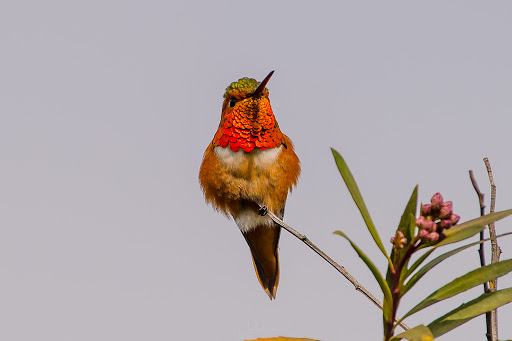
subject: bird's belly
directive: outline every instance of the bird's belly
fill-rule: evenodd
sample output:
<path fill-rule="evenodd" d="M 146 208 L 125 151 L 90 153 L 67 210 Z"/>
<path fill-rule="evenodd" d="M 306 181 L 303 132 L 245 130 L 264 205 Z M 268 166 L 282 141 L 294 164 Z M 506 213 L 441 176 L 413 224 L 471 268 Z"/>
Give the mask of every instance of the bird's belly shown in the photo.
<path fill-rule="evenodd" d="M 268 215 L 262 216 L 259 213 L 259 212 L 252 207 L 244 207 L 236 213 L 233 217 L 237 225 L 242 232 L 248 232 L 252 230 L 257 227 L 261 227 L 265 226 L 270 227 L 274 226 L 274 223 Z"/>
<path fill-rule="evenodd" d="M 229 147 L 223 148 L 218 146 L 214 148 L 215 154 L 222 165 L 218 180 L 222 183 L 223 191 L 223 195 L 232 199 L 229 211 L 242 231 L 246 232 L 258 226 L 273 226 L 272 220 L 267 216 L 261 216 L 258 212 L 258 204 L 264 204 L 270 209 L 279 211 L 283 203 L 275 200 L 275 187 L 279 185 L 282 171 L 278 163 L 278 158 L 282 150 L 282 146 L 274 148 L 262 150 L 254 150 L 248 153 L 241 149 L 236 152 L 232 151 Z M 245 201 L 249 202 L 246 204 L 240 204 Z M 254 205 L 249 204 L 251 201 Z"/>

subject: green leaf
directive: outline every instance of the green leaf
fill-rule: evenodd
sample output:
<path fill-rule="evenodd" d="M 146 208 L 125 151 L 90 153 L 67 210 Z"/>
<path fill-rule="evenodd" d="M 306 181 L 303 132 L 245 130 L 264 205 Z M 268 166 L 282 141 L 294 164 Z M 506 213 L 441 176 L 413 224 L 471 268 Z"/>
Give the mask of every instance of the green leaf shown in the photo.
<path fill-rule="evenodd" d="M 436 338 L 454 329 L 472 319 L 487 312 L 491 311 L 512 301 L 512 288 L 505 289 L 483 294 L 475 299 L 462 305 L 429 324 L 428 327 Z"/>
<path fill-rule="evenodd" d="M 486 225 L 504 218 L 512 214 L 512 210 L 507 210 L 505 211 L 491 213 L 486 215 L 458 225 L 446 230 L 445 234 L 446 238 L 443 240 L 434 246 L 437 247 L 453 243 L 469 238 L 478 233 L 484 229 Z"/>
<path fill-rule="evenodd" d="M 420 279 L 429 271 L 437 265 L 446 259 L 458 253 L 459 252 L 471 247 L 482 243 L 491 240 L 492 238 L 482 240 L 454 249 L 439 256 L 420 269 L 406 284 L 401 291 L 401 296 L 405 295 L 416 283 Z M 432 248 L 423 255 L 415 262 L 411 268 L 411 272 L 429 256 L 436 248 Z M 508 232 L 495 237 L 498 238 L 512 234 L 512 232 Z"/>
<path fill-rule="evenodd" d="M 386 318 L 391 317 L 392 311 L 391 312 L 392 306 L 392 299 L 391 292 L 390 288 L 377 268 L 365 253 L 346 235 L 340 231 L 333 232 L 345 238 L 351 245 L 359 256 L 367 266 L 370 270 L 377 281 L 384 295 L 384 315 Z"/>
<path fill-rule="evenodd" d="M 409 241 L 414 238 L 413 234 L 414 230 L 411 232 L 410 225 L 416 226 L 415 225 L 416 218 L 415 220 L 417 204 L 418 185 L 416 185 L 414 189 L 403 213 L 398 227 L 398 230 L 403 232 L 404 236 Z"/>
<path fill-rule="evenodd" d="M 393 337 L 390 341 L 398 341 L 402 339 L 406 339 L 410 341 L 433 341 L 434 337 L 432 333 L 429 328 L 423 325 L 420 325 L 415 327 Z"/>
<path fill-rule="evenodd" d="M 392 268 L 392 262 L 387 253 L 375 227 L 357 185 L 355 180 L 348 167 L 348 166 L 342 157 L 335 149 L 331 148 L 336 164 L 341 175 L 346 184 L 347 187 L 364 220 L 366 225 L 376 244 L 383 254 L 387 259 Z"/>
<path fill-rule="evenodd" d="M 414 231 L 416 218 L 415 217 L 416 213 L 417 201 L 418 185 L 416 185 L 406 206 L 400 220 L 397 230 L 402 232 L 409 243 L 414 237 Z M 386 281 L 391 288 L 392 277 L 391 270 L 388 266 L 388 270 L 386 276 Z M 403 247 L 405 248 L 400 249 L 398 255 L 398 259 L 402 258 L 408 247 Z M 406 271 L 402 271 L 400 275 L 400 283 L 403 283 L 406 277 Z M 396 261 L 395 258 L 396 249 L 393 247 L 390 258 L 394 261 Z M 404 269 L 406 269 L 408 265 L 408 259 L 404 265 Z"/>
<path fill-rule="evenodd" d="M 417 305 L 402 317 L 402 319 L 407 317 L 431 305 L 456 295 L 488 281 L 492 279 L 498 278 L 512 271 L 512 259 L 510 260 L 502 261 L 487 266 L 481 267 L 466 274 L 456 279 L 437 290 Z"/>

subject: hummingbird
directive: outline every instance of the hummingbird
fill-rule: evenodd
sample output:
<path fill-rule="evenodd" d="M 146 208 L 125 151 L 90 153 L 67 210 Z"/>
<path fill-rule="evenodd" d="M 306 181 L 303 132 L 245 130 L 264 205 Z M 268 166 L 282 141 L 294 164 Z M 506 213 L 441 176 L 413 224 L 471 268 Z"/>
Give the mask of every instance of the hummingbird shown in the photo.
<path fill-rule="evenodd" d="M 271 300 L 275 299 L 279 278 L 279 264 L 278 249 L 281 227 L 272 221 L 269 215 L 260 215 L 260 207 L 264 207 L 282 219 L 288 194 L 297 183 L 300 172 L 300 161 L 296 154 L 291 140 L 281 131 L 273 113 L 269 98 L 269 90 L 265 87 L 275 71 L 271 71 L 261 83 L 251 78 L 242 78 L 228 86 L 225 92 L 220 123 L 212 141 L 206 149 L 200 169 L 199 180 L 206 200 L 213 208 L 229 217 L 233 218 L 244 237 L 250 249 L 255 270 L 259 282 Z"/>

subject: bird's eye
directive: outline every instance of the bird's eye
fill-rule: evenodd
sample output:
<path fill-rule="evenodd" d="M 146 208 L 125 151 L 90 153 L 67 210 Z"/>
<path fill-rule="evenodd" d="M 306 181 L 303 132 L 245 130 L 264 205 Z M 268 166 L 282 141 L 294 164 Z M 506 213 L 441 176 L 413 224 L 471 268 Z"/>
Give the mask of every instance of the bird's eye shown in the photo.
<path fill-rule="evenodd" d="M 229 106 L 232 107 L 234 107 L 236 103 L 236 99 L 232 98 L 231 98 L 229 102 Z"/>

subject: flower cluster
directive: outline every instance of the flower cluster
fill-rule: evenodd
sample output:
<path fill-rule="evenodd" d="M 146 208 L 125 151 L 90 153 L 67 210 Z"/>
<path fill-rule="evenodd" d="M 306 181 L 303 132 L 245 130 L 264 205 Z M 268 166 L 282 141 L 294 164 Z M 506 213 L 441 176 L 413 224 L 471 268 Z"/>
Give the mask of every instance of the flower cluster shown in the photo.
<path fill-rule="evenodd" d="M 397 231 L 395 236 L 390 239 L 392 240 L 390 240 L 393 245 L 394 248 L 399 249 L 403 248 L 405 243 L 407 243 L 407 238 L 405 238 L 403 232 L 399 231 Z"/>
<path fill-rule="evenodd" d="M 426 204 L 421 206 L 421 211 L 420 215 L 416 221 L 416 225 L 419 229 L 418 236 L 422 241 L 432 243 L 437 241 L 443 237 L 443 230 L 448 229 L 458 223 L 460 217 L 453 213 L 453 205 L 451 201 L 444 202 L 441 193 L 436 193 L 431 200 L 431 204 Z"/>
<path fill-rule="evenodd" d="M 421 205 L 420 215 L 416 220 L 416 225 L 418 228 L 418 233 L 415 238 L 411 241 L 412 245 L 417 245 L 416 242 L 431 244 L 441 240 L 444 238 L 443 231 L 450 228 L 458 223 L 461 217 L 453 213 L 453 203 L 450 201 L 445 201 L 440 193 L 436 193 L 432 198 L 430 204 Z M 395 236 L 391 238 L 390 242 L 393 244 L 393 249 L 402 249 L 409 242 L 402 231 L 397 230 Z"/>

